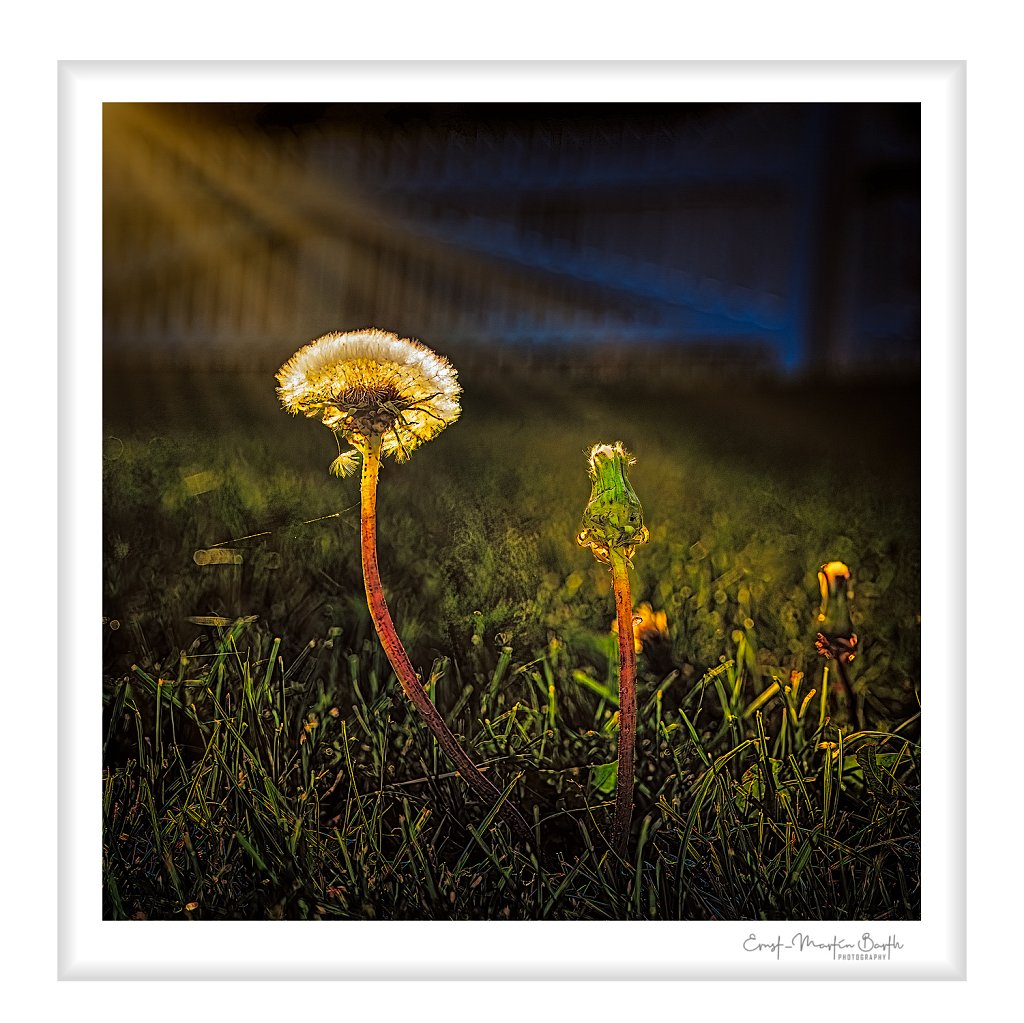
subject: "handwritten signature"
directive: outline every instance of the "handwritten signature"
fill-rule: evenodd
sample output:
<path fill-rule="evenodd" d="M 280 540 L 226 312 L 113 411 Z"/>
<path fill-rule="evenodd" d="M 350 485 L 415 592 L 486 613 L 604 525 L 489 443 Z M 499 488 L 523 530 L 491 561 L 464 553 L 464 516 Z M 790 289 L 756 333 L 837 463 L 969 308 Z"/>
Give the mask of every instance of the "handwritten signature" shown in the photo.
<path fill-rule="evenodd" d="M 891 960 L 894 951 L 903 949 L 904 945 L 892 935 L 877 939 L 868 932 L 863 933 L 858 939 L 853 941 L 834 935 L 829 940 L 818 940 L 808 934 L 797 932 L 787 942 L 781 935 L 772 940 L 762 941 L 753 932 L 743 942 L 744 952 L 772 955 L 779 961 L 783 952 L 831 952 L 833 961 L 854 960 Z"/>

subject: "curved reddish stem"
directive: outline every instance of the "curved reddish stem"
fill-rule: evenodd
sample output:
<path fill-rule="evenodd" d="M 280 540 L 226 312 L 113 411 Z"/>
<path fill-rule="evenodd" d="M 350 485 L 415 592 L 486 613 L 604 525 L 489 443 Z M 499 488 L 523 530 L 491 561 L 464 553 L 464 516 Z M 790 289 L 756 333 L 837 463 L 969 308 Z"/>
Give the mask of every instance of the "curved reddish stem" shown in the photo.
<path fill-rule="evenodd" d="M 612 846 L 621 854 L 625 854 L 630 828 L 633 803 L 635 738 L 637 709 L 636 694 L 636 656 L 634 644 L 633 613 L 628 571 L 628 560 L 613 547 L 610 552 L 617 623 L 619 654 L 619 731 L 618 735 L 616 797 L 612 831 Z"/>
<path fill-rule="evenodd" d="M 376 533 L 376 499 L 380 460 L 380 439 L 364 450 L 361 478 L 361 558 L 367 602 L 376 630 L 386 654 L 405 693 L 420 714 L 459 773 L 482 798 L 493 805 L 502 800 L 502 794 L 483 774 L 460 745 L 429 698 L 409 659 L 396 630 L 385 600 L 378 567 Z M 523 839 L 531 840 L 532 836 L 528 824 L 514 805 L 505 799 L 498 812 Z"/>

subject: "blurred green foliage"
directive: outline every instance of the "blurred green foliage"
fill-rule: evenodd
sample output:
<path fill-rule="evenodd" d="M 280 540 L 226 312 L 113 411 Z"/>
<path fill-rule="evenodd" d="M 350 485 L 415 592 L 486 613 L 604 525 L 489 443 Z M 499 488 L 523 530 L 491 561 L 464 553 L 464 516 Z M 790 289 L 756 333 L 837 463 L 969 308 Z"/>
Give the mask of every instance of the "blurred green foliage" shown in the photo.
<path fill-rule="evenodd" d="M 610 573 L 575 545 L 574 537 L 589 491 L 584 452 L 596 437 L 622 439 L 638 457 L 630 475 L 644 503 L 652 539 L 635 557 L 633 600 L 666 612 L 671 646 L 639 665 L 650 681 L 676 667 L 689 679 L 727 659 L 739 659 L 754 683 L 816 667 L 817 567 L 839 558 L 853 568 L 853 619 L 862 644 L 852 672 L 869 717 L 885 727 L 914 710 L 920 647 L 920 517 L 915 438 L 901 448 L 892 441 L 914 396 L 864 389 L 873 432 L 853 418 L 845 434 L 817 428 L 816 389 L 718 394 L 633 385 L 627 402 L 616 388 L 584 383 L 562 391 L 552 379 L 501 388 L 486 379 L 466 386 L 463 418 L 404 465 L 384 464 L 379 504 L 381 573 L 396 622 L 416 665 L 443 654 L 473 672 L 483 650 L 510 646 L 526 661 L 556 641 L 568 666 L 602 672 L 611 619 Z M 122 627 L 107 637 L 111 669 L 175 655 L 203 634 L 189 616 L 255 616 L 293 651 L 335 627 L 355 647 L 367 634 L 358 551 L 358 482 L 328 476 L 335 443 L 326 429 L 279 411 L 270 378 L 224 376 L 219 382 L 185 377 L 147 382 L 145 413 L 124 402 L 108 417 L 104 467 L 104 614 Z M 240 564 L 195 564 L 194 553 L 219 545 L 240 555 Z M 161 385 L 180 398 L 156 413 Z M 780 410 L 808 422 L 805 435 Z"/>

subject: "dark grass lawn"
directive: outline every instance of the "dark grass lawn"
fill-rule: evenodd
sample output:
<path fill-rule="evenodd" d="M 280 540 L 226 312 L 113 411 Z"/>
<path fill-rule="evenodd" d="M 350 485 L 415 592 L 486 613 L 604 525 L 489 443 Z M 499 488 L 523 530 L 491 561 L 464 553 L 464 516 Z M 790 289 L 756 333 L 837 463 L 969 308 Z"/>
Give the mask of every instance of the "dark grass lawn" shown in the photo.
<path fill-rule="evenodd" d="M 535 849 L 519 850 L 468 793 L 407 709 L 368 623 L 359 568 L 357 482 L 326 474 L 337 449 L 327 429 L 279 410 L 271 367 L 248 373 L 108 370 L 104 395 L 105 876 L 108 916 L 480 918 L 913 918 L 919 907 L 917 827 L 920 562 L 920 399 L 917 381 L 719 382 L 686 378 L 653 360 L 601 377 L 561 355 L 526 372 L 507 354 L 462 367 L 463 417 L 403 465 L 385 465 L 379 503 L 380 563 L 389 604 L 412 659 L 449 722 L 537 826 Z M 665 615 L 639 654 L 638 788 L 630 860 L 618 863 L 604 841 L 615 730 L 615 652 L 609 574 L 573 541 L 589 491 L 584 453 L 594 442 L 620 440 L 638 457 L 631 476 L 652 536 L 634 557 L 633 600 Z M 839 707 L 814 646 L 818 566 L 834 558 L 851 564 L 861 654 L 851 665 L 855 701 Z M 780 693 L 745 713 L 777 679 Z"/>

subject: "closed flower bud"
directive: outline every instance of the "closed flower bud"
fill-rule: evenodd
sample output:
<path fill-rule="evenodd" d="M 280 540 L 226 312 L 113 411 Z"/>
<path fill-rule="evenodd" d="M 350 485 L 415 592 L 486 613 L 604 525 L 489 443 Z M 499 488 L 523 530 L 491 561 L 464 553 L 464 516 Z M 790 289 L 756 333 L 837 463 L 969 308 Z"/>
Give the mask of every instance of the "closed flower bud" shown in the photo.
<path fill-rule="evenodd" d="M 612 445 L 604 444 L 594 445 L 589 454 L 589 471 L 592 482 L 592 493 L 583 514 L 582 527 L 576 538 L 580 547 L 589 548 L 600 562 L 610 563 L 611 549 L 618 550 L 627 561 L 632 558 L 635 547 L 648 541 L 649 533 L 644 524 L 642 507 L 628 480 L 626 469 L 636 461 L 624 448 L 620 441 Z"/>

